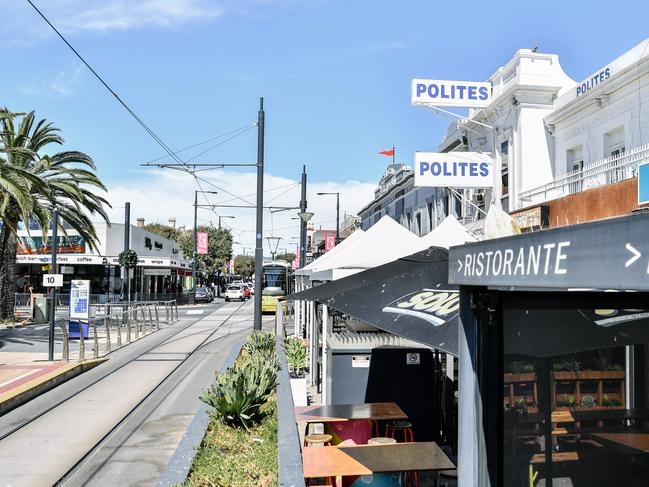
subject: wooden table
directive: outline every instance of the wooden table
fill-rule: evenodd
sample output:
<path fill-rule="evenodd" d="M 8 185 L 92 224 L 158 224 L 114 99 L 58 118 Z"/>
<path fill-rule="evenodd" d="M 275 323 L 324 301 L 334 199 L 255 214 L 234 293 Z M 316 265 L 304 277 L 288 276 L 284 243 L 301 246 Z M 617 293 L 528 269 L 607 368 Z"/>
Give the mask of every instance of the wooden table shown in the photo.
<path fill-rule="evenodd" d="M 640 452 L 649 453 L 649 433 L 629 430 L 631 431 L 613 432 L 591 433 L 589 436 L 605 445 L 613 447 L 621 447 L 626 450 L 627 449 L 626 453 L 629 454 L 635 451 Z"/>
<path fill-rule="evenodd" d="M 322 405 L 294 407 L 296 422 L 300 423 L 319 422 L 325 423 L 358 420 L 401 420 L 409 418 L 399 407 L 395 402 L 387 402 L 385 403 L 374 403 L 339 405 Z"/>
<path fill-rule="evenodd" d="M 417 442 L 386 445 L 363 445 L 339 447 L 332 446 L 326 447 L 306 447 L 302 450 L 304 478 L 322 478 L 342 476 L 370 475 L 376 473 L 395 472 L 456 469 L 454 465 L 435 442 Z"/>

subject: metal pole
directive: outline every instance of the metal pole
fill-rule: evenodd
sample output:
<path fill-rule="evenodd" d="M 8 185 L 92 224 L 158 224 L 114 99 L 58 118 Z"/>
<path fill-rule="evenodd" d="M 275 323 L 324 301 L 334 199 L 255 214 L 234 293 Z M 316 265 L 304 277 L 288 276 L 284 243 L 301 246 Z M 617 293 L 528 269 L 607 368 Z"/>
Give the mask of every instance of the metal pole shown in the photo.
<path fill-rule="evenodd" d="M 196 281 L 197 251 L 197 198 L 198 190 L 195 190 L 194 210 L 193 233 L 193 248 L 192 271 L 192 290 L 188 300 L 190 304 L 195 304 L 196 288 Z"/>
<path fill-rule="evenodd" d="M 300 254 L 299 259 L 300 269 L 306 265 L 306 245 L 307 223 L 300 217 Z M 307 166 L 303 165 L 303 171 L 301 181 L 301 189 L 300 212 L 305 213 L 307 208 L 306 192 L 307 176 L 306 171 L 306 167 Z"/>
<path fill-rule="evenodd" d="M 254 320 L 254 330 L 262 330 L 262 290 L 263 268 L 263 189 L 264 163 L 264 129 L 265 115 L 263 105 L 263 97 L 261 97 L 258 115 L 258 144 L 257 167 L 256 229 L 255 266 L 255 297 Z"/>
<path fill-rule="evenodd" d="M 56 287 L 51 287 L 51 301 L 49 321 L 48 359 L 50 361 L 54 361 L 54 342 L 56 313 L 56 307 L 57 291 Z M 58 212 L 55 208 L 52 213 L 53 228 L 52 231 L 51 258 L 51 268 L 50 272 L 56 274 L 57 272 L 57 261 L 58 239 Z"/>
<path fill-rule="evenodd" d="M 124 235 L 124 251 L 129 250 L 130 246 L 130 202 L 125 202 L 125 212 Z M 124 266 L 124 272 L 126 283 L 125 289 L 126 293 L 126 300 L 130 303 L 130 270 L 128 266 Z"/>
<path fill-rule="evenodd" d="M 339 194 L 341 193 L 336 193 L 336 200 L 337 198 L 336 207 L 336 244 L 337 246 L 340 242 L 340 233 L 339 235 L 340 228 L 340 224 L 339 219 L 340 215 Z"/>

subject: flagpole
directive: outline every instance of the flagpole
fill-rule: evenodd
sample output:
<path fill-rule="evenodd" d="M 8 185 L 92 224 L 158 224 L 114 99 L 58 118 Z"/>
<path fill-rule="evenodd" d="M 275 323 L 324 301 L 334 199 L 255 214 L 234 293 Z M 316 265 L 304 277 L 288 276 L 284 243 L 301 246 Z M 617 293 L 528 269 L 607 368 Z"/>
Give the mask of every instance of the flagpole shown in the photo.
<path fill-rule="evenodd" d="M 393 143 L 393 151 L 392 155 L 393 159 L 393 166 L 395 163 L 395 146 Z"/>

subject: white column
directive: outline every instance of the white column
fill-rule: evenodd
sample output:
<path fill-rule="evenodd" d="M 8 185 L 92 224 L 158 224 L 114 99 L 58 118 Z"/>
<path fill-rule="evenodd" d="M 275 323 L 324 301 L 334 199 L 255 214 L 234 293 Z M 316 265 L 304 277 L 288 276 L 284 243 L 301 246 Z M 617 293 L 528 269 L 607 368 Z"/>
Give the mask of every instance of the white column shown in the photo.
<path fill-rule="evenodd" d="M 309 328 L 311 333 L 310 340 L 310 385 L 315 385 L 316 381 L 317 369 L 318 341 L 318 331 L 315 316 L 315 303 L 309 300 L 307 314 L 309 321 Z"/>
<path fill-rule="evenodd" d="M 321 403 L 324 405 L 329 404 L 329 394 L 327 388 L 327 375 L 328 371 L 327 362 L 327 340 L 329 332 L 329 314 L 327 305 L 323 305 L 322 312 L 322 350 L 321 354 L 322 358 L 322 370 Z"/>

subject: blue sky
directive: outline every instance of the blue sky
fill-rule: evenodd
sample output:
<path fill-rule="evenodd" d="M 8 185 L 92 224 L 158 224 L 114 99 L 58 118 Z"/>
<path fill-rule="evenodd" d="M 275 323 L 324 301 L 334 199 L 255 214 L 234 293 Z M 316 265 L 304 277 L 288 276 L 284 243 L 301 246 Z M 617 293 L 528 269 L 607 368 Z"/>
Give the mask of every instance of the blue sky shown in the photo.
<path fill-rule="evenodd" d="M 298 178 L 302 163 L 306 162 L 313 187 L 347 189 L 350 196 L 340 203 L 346 211 L 356 212 L 369 198 L 389 159 L 375 154 L 396 144 L 398 161 L 410 164 L 415 150 L 435 149 L 451 120 L 409 105 L 410 80 L 415 77 L 483 80 L 508 61 L 517 49 L 538 46 L 540 51 L 559 54 L 564 72 L 578 81 L 646 38 L 647 2 L 617 0 L 613 10 L 588 3 L 546 1 L 527 6 L 520 1 L 488 2 L 274 0 L 35 0 L 43 10 L 131 107 L 173 148 L 180 148 L 255 122 L 259 96 L 264 96 L 267 112 L 266 169 L 276 180 L 268 180 L 267 187 Z M 120 197 L 147 185 L 171 184 L 165 192 L 190 191 L 193 183 L 174 185 L 175 179 L 142 170 L 139 164 L 164 153 L 80 64 L 24 0 L 3 0 L 0 6 L 0 44 L 5 54 L 4 76 L 0 77 L 0 102 L 15 111 L 35 110 L 62 128 L 68 147 L 85 151 L 96 159 L 101 176 Z M 202 157 L 198 161 L 249 162 L 256 156 L 256 132 L 252 130 Z M 330 222 L 332 215 L 324 205 L 315 221 Z M 251 194 L 251 188 L 236 188 Z"/>

